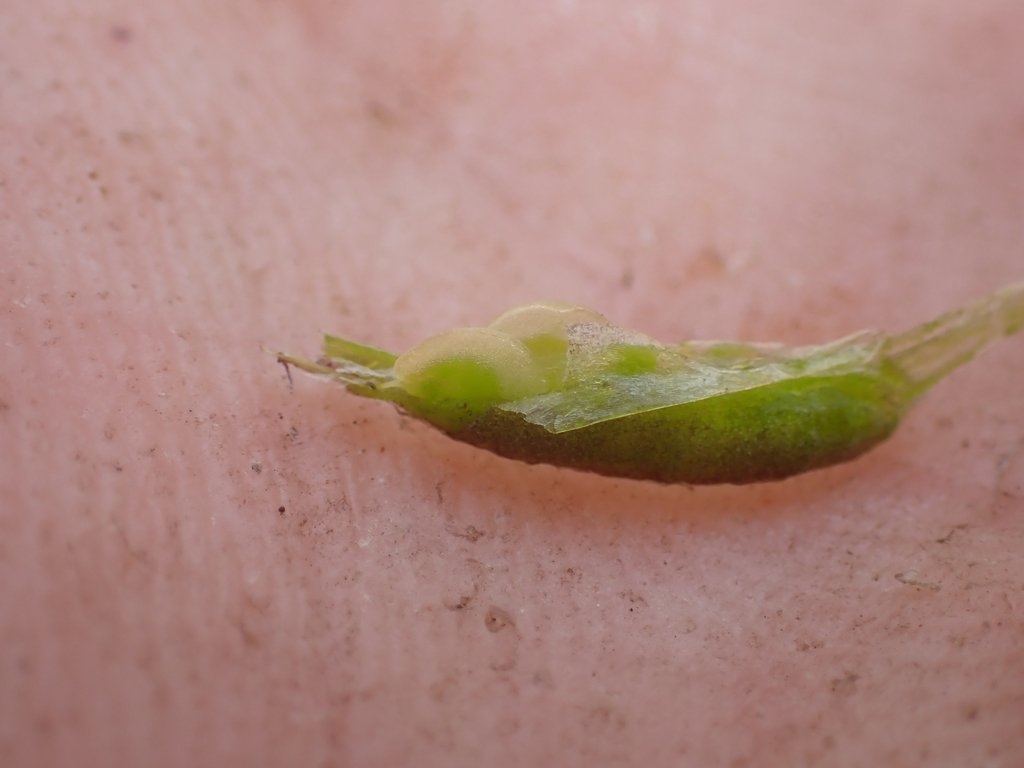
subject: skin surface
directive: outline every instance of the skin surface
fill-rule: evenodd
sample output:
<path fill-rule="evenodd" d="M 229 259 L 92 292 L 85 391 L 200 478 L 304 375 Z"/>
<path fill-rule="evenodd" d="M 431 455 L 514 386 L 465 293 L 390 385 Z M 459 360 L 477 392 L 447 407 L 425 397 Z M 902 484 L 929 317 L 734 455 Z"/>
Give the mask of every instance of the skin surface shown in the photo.
<path fill-rule="evenodd" d="M 914 409 L 891 440 L 857 462 L 768 486 L 687 489 L 516 464 L 458 443 L 381 407 L 302 377 L 291 388 L 262 348 L 310 349 L 324 328 L 393 349 L 537 297 L 586 304 L 656 338 L 733 338 L 810 344 L 870 325 L 899 330 L 1022 276 L 1024 129 L 1024 8 L 1011 0 L 966 4 L 779 1 L 767 9 L 739 2 L 413 4 L 405 2 L 184 3 L 11 1 L 0 27 L 0 246 L 3 250 L 0 499 L 0 764 L 7 766 L 788 765 L 1014 766 L 1024 753 L 1024 344 L 1012 338 L 953 376 Z"/>

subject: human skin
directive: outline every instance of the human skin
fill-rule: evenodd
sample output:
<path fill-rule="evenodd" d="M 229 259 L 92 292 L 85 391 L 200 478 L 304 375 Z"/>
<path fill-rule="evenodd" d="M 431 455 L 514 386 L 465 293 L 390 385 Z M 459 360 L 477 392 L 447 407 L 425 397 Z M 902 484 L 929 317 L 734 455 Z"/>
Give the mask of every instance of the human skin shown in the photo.
<path fill-rule="evenodd" d="M 856 462 L 774 484 L 688 489 L 518 464 L 451 441 L 387 408 L 299 376 L 292 386 L 264 348 L 315 353 L 321 329 L 400 350 L 445 327 L 486 323 L 506 307 L 540 297 L 583 303 L 660 340 L 709 337 L 815 343 L 872 325 L 897 331 L 1022 276 L 1024 8 L 1017 3 L 688 3 L 224 3 L 11 1 L 0 27 L 0 231 L 4 365 L 0 375 L 0 648 L 0 764 L 7 766 L 1018 765 L 1024 751 L 1024 341 L 1006 341 L 932 391 L 889 442 Z"/>

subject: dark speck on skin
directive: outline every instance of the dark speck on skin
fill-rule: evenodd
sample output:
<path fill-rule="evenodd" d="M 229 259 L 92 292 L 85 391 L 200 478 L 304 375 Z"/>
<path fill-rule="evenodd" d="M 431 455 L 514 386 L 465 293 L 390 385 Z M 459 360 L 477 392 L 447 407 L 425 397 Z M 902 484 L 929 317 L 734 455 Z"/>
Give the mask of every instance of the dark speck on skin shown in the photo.
<path fill-rule="evenodd" d="M 954 526 L 947 534 L 940 538 L 936 539 L 936 543 L 944 544 L 949 543 L 958 532 L 963 531 L 967 529 L 967 524 L 959 524 Z"/>
<path fill-rule="evenodd" d="M 118 43 L 128 43 L 132 41 L 133 37 L 133 32 L 131 28 L 123 25 L 115 25 L 110 28 L 109 32 L 111 39 Z"/>
<path fill-rule="evenodd" d="M 860 678 L 859 674 L 855 673 L 847 673 L 844 677 L 833 679 L 830 683 L 830 688 L 833 694 L 845 697 L 851 696 L 856 691 L 857 683 Z"/>
<path fill-rule="evenodd" d="M 474 543 L 484 536 L 484 532 L 470 525 L 464 529 L 460 529 L 453 525 L 448 525 L 445 530 L 452 536 L 467 539 L 469 542 Z"/>
<path fill-rule="evenodd" d="M 938 592 L 942 588 L 939 584 L 923 580 L 919 576 L 917 571 L 913 570 L 894 574 L 894 578 L 901 583 L 918 589 Z"/>
<path fill-rule="evenodd" d="M 485 625 L 488 630 L 493 633 L 499 632 L 513 623 L 511 616 L 505 611 L 495 606 L 490 606 L 487 611 L 484 618 Z"/>
<path fill-rule="evenodd" d="M 632 268 L 627 267 L 620 276 L 620 283 L 621 287 L 628 290 L 633 286 L 635 279 L 635 274 Z"/>

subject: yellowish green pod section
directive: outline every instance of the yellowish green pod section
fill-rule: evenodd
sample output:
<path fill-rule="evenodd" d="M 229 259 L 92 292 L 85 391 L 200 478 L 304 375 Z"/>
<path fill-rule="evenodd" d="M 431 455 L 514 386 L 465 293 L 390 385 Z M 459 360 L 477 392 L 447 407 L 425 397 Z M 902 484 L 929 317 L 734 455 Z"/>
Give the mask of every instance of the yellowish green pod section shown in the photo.
<path fill-rule="evenodd" d="M 936 382 L 967 361 L 991 340 L 1015 333 L 1024 326 L 1024 283 L 1018 283 L 906 332 L 890 336 L 868 330 L 824 345 L 796 347 L 728 342 L 659 343 L 639 333 L 616 327 L 600 314 L 578 306 L 538 302 L 509 310 L 486 327 L 458 328 L 430 338 L 400 355 L 330 335 L 325 337 L 323 354 L 316 362 L 280 353 L 278 360 L 340 384 L 357 395 L 391 401 L 404 411 L 457 439 L 520 461 L 569 467 L 607 475 L 687 484 L 746 483 L 774 480 L 852 459 L 889 437 L 910 405 Z"/>

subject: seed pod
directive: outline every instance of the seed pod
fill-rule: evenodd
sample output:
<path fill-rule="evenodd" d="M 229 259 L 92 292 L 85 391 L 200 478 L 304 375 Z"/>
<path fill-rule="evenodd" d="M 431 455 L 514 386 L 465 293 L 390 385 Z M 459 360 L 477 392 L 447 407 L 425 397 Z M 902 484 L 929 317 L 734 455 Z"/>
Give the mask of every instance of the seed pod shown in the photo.
<path fill-rule="evenodd" d="M 486 328 L 457 329 L 431 338 L 400 356 L 333 336 L 325 337 L 324 356 L 317 363 L 282 354 L 278 360 L 340 383 L 358 395 L 387 400 L 457 439 L 521 461 L 569 467 L 603 474 L 673 483 L 746 483 L 778 479 L 855 458 L 891 435 L 908 407 L 933 384 L 970 359 L 991 340 L 1024 328 L 1024 283 L 1019 283 L 894 337 L 868 330 L 821 346 L 700 342 L 667 345 L 613 325 L 594 311 L 569 305 L 536 303 L 508 311 Z"/>

